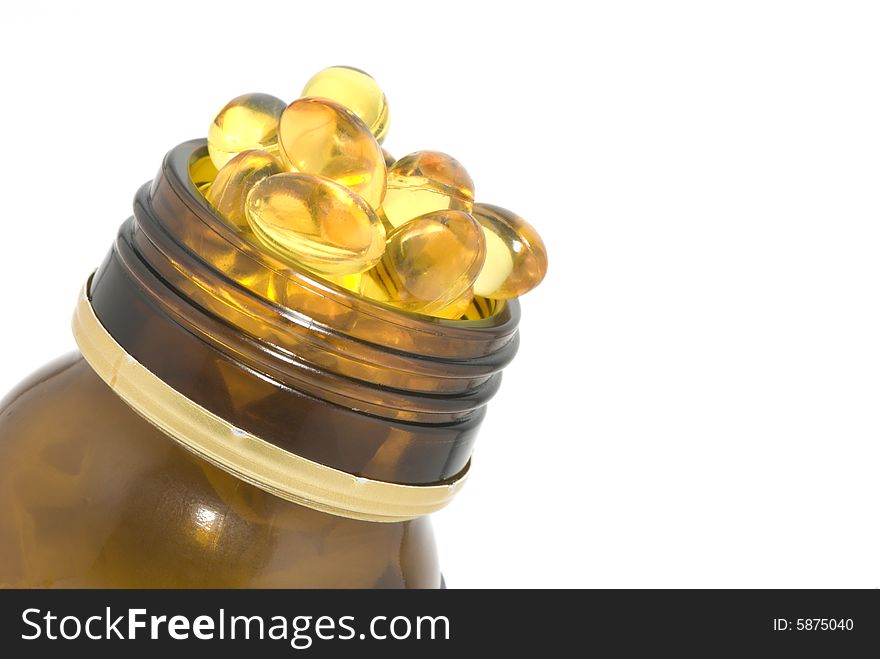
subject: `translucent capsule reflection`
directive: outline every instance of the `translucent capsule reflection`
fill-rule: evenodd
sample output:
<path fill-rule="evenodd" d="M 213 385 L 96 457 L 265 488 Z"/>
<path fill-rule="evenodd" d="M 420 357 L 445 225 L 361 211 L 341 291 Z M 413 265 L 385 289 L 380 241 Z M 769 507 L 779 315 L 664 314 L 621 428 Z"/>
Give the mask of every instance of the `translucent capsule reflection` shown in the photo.
<path fill-rule="evenodd" d="M 322 97 L 334 101 L 347 108 L 361 118 L 379 142 L 383 140 L 387 132 L 389 123 L 389 110 L 386 97 L 377 83 L 370 75 L 358 69 L 344 66 L 333 66 L 316 73 L 306 84 L 300 96 L 307 97 Z"/>
<path fill-rule="evenodd" d="M 474 285 L 474 292 L 478 296 L 496 299 L 506 299 L 519 296 L 537 286 L 545 276 L 548 263 L 546 249 L 542 240 L 535 229 L 522 218 L 508 210 L 494 205 L 478 203 L 474 205 L 473 215 L 484 229 L 486 240 L 486 256 L 485 263 Z"/>
<path fill-rule="evenodd" d="M 319 274 L 335 276 L 362 272 L 372 267 L 382 256 L 385 246 L 385 230 L 375 213 L 363 200 L 344 186 L 323 177 L 294 173 L 282 173 L 265 178 L 253 187 L 247 197 L 246 205 L 247 219 L 255 235 L 272 252 L 284 260 L 301 265 Z"/>
<path fill-rule="evenodd" d="M 273 152 L 277 150 L 278 134 L 277 136 L 278 121 L 286 105 L 283 101 L 271 95 L 259 93 L 241 95 L 229 102 L 217 115 L 209 127 L 208 136 L 208 148 L 211 159 L 218 170 L 239 153 L 246 150 L 257 149 Z"/>
<path fill-rule="evenodd" d="M 474 184 L 465 168 L 454 158 L 438 151 L 420 151 L 404 156 L 388 169 L 387 189 L 383 203 L 384 214 L 391 226 L 397 227 L 414 218 L 429 212 L 444 210 L 454 210 L 471 211 L 474 198 Z"/>
<path fill-rule="evenodd" d="M 279 142 L 282 159 L 292 171 L 323 176 L 332 179 L 354 191 L 374 208 L 378 208 L 385 194 L 386 170 L 382 149 L 362 120 L 346 108 L 329 100 L 316 98 L 304 98 L 293 102 L 283 111 L 279 124 Z"/>
<path fill-rule="evenodd" d="M 503 301 L 480 297 L 475 295 L 466 309 L 463 314 L 464 319 L 471 320 L 479 320 L 487 318 L 495 314 L 504 303 Z"/>
<path fill-rule="evenodd" d="M 362 294 L 408 310 L 429 314 L 438 312 L 468 294 L 485 260 L 485 242 L 484 233 L 479 224 L 468 213 L 457 211 L 440 211 L 427 214 L 413 220 L 393 231 L 388 237 L 385 253 L 378 265 L 363 278 Z"/>
<path fill-rule="evenodd" d="M 190 176 L 197 189 L 204 194 L 210 187 L 216 176 L 218 171 L 209 156 L 204 156 L 195 160 L 190 167 Z"/>
<path fill-rule="evenodd" d="M 473 293 L 472 289 L 468 289 L 464 294 L 444 307 L 438 310 L 432 311 L 431 315 L 442 318 L 454 320 L 460 319 L 466 312 L 472 303 L 473 299 Z"/>
<path fill-rule="evenodd" d="M 334 276 L 325 275 L 325 278 L 329 281 L 343 288 L 353 292 L 360 292 L 362 285 L 363 272 L 350 274 Z"/>
<path fill-rule="evenodd" d="M 206 195 L 208 201 L 231 225 L 242 231 L 249 229 L 245 208 L 246 195 L 255 184 L 269 176 L 283 172 L 283 166 L 278 157 L 265 151 L 251 150 L 240 153 L 231 160 L 219 171 Z"/>

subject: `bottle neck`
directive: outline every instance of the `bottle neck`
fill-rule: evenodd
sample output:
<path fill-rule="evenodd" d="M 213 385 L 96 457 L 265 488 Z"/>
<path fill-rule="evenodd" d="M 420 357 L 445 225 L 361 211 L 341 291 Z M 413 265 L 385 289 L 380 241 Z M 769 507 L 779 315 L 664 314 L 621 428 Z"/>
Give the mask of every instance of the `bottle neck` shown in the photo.
<path fill-rule="evenodd" d="M 121 226 L 116 242 L 91 282 L 88 296 L 99 323 L 130 356 L 174 390 L 228 423 L 292 454 L 362 478 L 404 484 L 423 485 L 449 481 L 465 470 L 487 402 L 498 388 L 502 368 L 512 359 L 517 347 L 518 304 L 514 301 L 499 306 L 490 317 L 475 321 L 449 321 L 404 313 L 369 301 L 273 259 L 235 233 L 209 207 L 189 176 L 190 167 L 206 154 L 203 140 L 182 144 L 168 154 L 156 179 L 137 193 L 133 216 Z"/>

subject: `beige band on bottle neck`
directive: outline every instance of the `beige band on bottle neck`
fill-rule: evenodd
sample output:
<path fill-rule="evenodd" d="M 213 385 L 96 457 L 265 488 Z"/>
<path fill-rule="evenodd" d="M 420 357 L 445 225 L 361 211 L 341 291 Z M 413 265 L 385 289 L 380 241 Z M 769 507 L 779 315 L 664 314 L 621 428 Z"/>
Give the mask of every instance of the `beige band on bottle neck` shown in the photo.
<path fill-rule="evenodd" d="M 237 477 L 281 498 L 324 512 L 354 519 L 378 522 L 395 522 L 409 520 L 435 512 L 449 503 L 465 482 L 469 464 L 455 480 L 438 485 L 404 485 L 361 478 L 290 453 L 248 432 L 238 428 L 178 392 L 137 361 L 110 335 L 96 315 L 89 299 L 89 279 L 81 293 L 72 322 L 74 336 L 82 355 L 96 373 L 115 393 L 141 416 L 187 449 Z"/>

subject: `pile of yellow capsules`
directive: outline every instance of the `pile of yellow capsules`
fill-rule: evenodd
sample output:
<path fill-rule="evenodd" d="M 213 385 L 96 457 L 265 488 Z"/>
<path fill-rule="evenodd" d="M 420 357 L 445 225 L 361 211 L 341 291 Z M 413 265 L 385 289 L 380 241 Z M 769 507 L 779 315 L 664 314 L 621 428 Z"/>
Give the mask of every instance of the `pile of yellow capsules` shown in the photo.
<path fill-rule="evenodd" d="M 541 282 L 548 266 L 545 246 L 534 228 L 517 215 L 497 206 L 474 202 L 474 184 L 464 167 L 451 156 L 435 151 L 418 151 L 395 161 L 379 146 L 388 130 L 389 112 L 386 98 L 372 76 L 350 67 L 332 67 L 315 74 L 304 87 L 301 97 L 289 105 L 274 96 L 258 93 L 239 96 L 228 103 L 213 120 L 208 133 L 209 156 L 218 171 L 212 183 L 200 188 L 211 205 L 237 230 L 285 262 L 299 266 L 363 296 L 410 311 L 451 319 L 462 318 L 474 302 L 515 298 Z"/>

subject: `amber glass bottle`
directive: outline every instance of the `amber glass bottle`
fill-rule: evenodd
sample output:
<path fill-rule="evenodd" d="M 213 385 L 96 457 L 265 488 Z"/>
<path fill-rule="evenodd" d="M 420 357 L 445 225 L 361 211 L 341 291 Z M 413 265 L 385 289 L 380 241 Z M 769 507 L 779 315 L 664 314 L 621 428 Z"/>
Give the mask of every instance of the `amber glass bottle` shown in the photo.
<path fill-rule="evenodd" d="M 137 192 L 133 217 L 123 223 L 108 257 L 85 285 L 73 322 L 80 351 L 55 361 L 23 382 L 0 403 L 0 586 L 33 587 L 437 587 L 442 583 L 428 514 L 445 505 L 462 484 L 485 408 L 517 346 L 517 301 L 472 308 L 466 321 L 450 321 L 407 313 L 365 299 L 274 259 L 226 225 L 199 193 L 200 173 L 208 167 L 203 139 L 179 145 L 167 155 L 155 180 Z"/>

